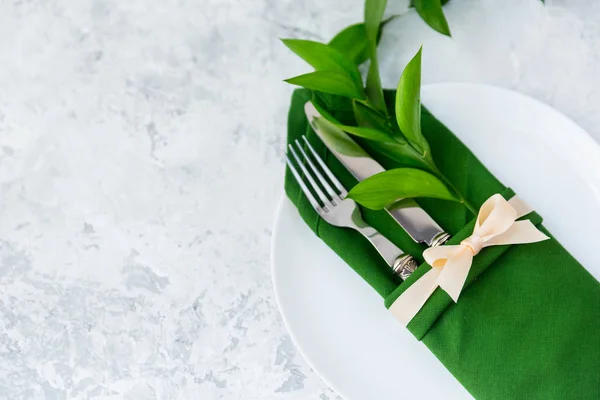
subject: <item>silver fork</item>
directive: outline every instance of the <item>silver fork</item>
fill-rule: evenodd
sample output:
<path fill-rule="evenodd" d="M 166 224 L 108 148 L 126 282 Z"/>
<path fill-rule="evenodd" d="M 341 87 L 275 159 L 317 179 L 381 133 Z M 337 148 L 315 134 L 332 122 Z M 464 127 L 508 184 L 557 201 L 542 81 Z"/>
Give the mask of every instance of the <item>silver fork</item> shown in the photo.
<path fill-rule="evenodd" d="M 327 222 L 333 226 L 351 228 L 361 233 L 365 238 L 369 240 L 397 276 L 404 280 L 413 273 L 417 266 L 413 257 L 405 253 L 374 228 L 369 225 L 363 220 L 360 210 L 354 200 L 346 197 L 348 192 L 325 164 L 308 141 L 305 136 L 301 136 L 309 151 L 311 158 L 302 146 L 299 140 L 295 140 L 295 147 L 290 143 L 289 151 L 286 155 L 286 161 L 289 168 L 310 203 L 318 214 Z M 303 174 L 301 175 L 290 159 L 290 153 Z M 316 166 L 313 160 L 318 164 L 320 168 Z M 324 177 L 321 171 L 326 175 L 328 179 Z"/>

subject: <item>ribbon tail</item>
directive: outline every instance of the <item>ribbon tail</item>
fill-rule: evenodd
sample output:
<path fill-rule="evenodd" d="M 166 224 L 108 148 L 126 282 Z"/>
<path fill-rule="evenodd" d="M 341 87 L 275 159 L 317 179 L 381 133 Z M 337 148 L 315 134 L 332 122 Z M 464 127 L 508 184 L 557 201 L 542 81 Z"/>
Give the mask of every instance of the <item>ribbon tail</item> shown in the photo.
<path fill-rule="evenodd" d="M 464 251 L 448 259 L 444 268 L 438 279 L 438 284 L 452 299 L 455 303 L 457 302 L 468 275 L 472 264 L 473 254 L 470 250 L 466 249 Z"/>
<path fill-rule="evenodd" d="M 441 272 L 441 270 L 437 268 L 433 268 L 412 284 L 409 288 L 398 297 L 390 307 L 389 311 L 406 327 L 423 306 L 427 300 L 435 290 L 437 287 L 437 279 Z"/>
<path fill-rule="evenodd" d="M 504 232 L 486 241 L 483 247 L 494 245 L 517 244 L 533 243 L 549 239 L 549 237 L 542 232 L 529 220 L 515 221 L 511 227 Z"/>

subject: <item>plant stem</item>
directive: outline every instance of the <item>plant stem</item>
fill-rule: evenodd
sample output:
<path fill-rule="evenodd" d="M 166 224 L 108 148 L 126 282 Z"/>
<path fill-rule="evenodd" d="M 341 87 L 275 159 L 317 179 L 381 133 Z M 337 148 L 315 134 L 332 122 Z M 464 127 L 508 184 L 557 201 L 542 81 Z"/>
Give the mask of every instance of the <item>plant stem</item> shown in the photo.
<path fill-rule="evenodd" d="M 370 63 L 367 75 L 365 89 L 367 96 L 373 107 L 382 113 L 386 116 L 388 115 L 382 88 L 378 65 L 377 54 L 377 43 L 373 41 L 369 43 L 370 55 Z"/>
<path fill-rule="evenodd" d="M 459 196 L 461 199 L 461 203 L 475 216 L 479 215 L 478 214 L 477 210 L 465 199 L 459 194 Z"/>
<path fill-rule="evenodd" d="M 375 112 L 376 112 L 383 117 L 384 117 L 383 113 L 374 106 L 368 98 L 366 99 L 355 99 L 353 100 L 361 104 L 362 104 Z"/>
<path fill-rule="evenodd" d="M 441 172 L 433 162 L 428 163 L 432 169 L 441 180 L 453 191 L 460 201 L 473 215 L 477 216 L 478 214 L 477 210 L 473 207 L 461 193 Z"/>

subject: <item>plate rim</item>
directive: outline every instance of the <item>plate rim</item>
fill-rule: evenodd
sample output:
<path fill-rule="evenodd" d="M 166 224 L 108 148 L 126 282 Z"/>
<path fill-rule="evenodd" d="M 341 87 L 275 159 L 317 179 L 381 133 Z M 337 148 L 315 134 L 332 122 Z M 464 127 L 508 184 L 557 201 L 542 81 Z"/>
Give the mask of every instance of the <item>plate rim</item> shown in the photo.
<path fill-rule="evenodd" d="M 577 140 L 581 140 L 583 145 L 584 143 L 589 151 L 596 152 L 599 156 L 597 163 L 600 167 L 600 139 L 597 141 L 583 128 L 577 122 L 557 108 L 541 100 L 522 92 L 510 89 L 505 87 L 488 84 L 470 82 L 451 81 L 447 82 L 443 82 L 431 83 L 422 85 L 421 92 L 430 87 L 446 87 L 467 86 L 475 88 L 483 88 L 499 92 L 508 93 L 516 96 L 542 107 L 555 114 L 560 118 L 564 119 L 577 128 Z M 459 140 L 463 141 L 459 136 Z"/>
<path fill-rule="evenodd" d="M 286 202 L 291 203 L 284 190 L 278 200 L 276 210 L 272 224 L 272 234 L 270 242 L 270 261 L 271 281 L 277 306 L 282 319 L 288 333 L 294 344 L 296 349 L 310 367 L 320 379 L 340 396 L 345 399 L 352 399 L 346 393 L 328 379 L 316 368 L 312 359 L 307 353 L 297 338 L 296 334 L 290 326 L 288 317 L 284 311 L 280 295 L 280 289 L 277 284 L 277 277 L 278 273 L 275 264 L 277 249 L 275 243 L 278 239 L 280 227 L 279 222 Z M 503 87 L 487 84 L 468 82 L 450 81 L 452 82 L 444 82 L 432 83 L 423 85 L 422 90 L 429 87 L 447 87 L 466 86 L 489 89 L 514 95 L 540 106 L 568 121 L 576 127 L 578 132 L 576 135 L 580 145 L 588 147 L 589 151 L 594 152 L 600 155 L 600 143 L 593 138 L 587 131 L 571 118 L 553 106 L 542 101 L 527 94 Z M 600 156 L 596 163 L 600 166 Z"/>
<path fill-rule="evenodd" d="M 331 388 L 338 395 L 344 399 L 350 399 L 347 395 L 335 385 L 326 378 L 323 375 L 314 365 L 313 361 L 304 350 L 293 331 L 290 327 L 287 315 L 284 313 L 278 287 L 276 283 L 276 276 L 277 274 L 275 265 L 276 253 L 275 241 L 277 240 L 279 229 L 280 231 L 279 223 L 285 202 L 292 202 L 288 199 L 285 190 L 278 200 L 274 220 L 272 224 L 272 234 L 270 242 L 271 249 L 270 254 L 270 260 L 271 282 L 278 310 L 287 331 L 296 349 L 319 379 Z"/>

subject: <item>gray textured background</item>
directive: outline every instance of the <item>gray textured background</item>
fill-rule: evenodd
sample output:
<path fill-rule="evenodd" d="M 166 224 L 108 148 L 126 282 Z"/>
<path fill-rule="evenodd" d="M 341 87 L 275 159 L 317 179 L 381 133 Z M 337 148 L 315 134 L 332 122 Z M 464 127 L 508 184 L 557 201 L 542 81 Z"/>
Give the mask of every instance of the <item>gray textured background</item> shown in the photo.
<path fill-rule="evenodd" d="M 269 247 L 274 210 L 282 193 L 282 157 L 288 101 L 292 89 L 280 80 L 310 70 L 278 42 L 278 36 L 327 40 L 343 26 L 362 19 L 362 0 L 228 0 L 224 1 L 106 0 L 0 0 L 0 399 L 308 399 L 331 400 L 336 398 L 297 353 L 283 325 L 273 295 L 269 270 Z M 547 1 L 545 9 L 538 0 L 503 1 L 453 0 L 445 9 L 455 38 L 444 38 L 429 29 L 412 11 L 390 24 L 380 45 L 384 85 L 394 86 L 405 63 L 424 42 L 424 82 L 470 81 L 494 84 L 527 93 L 556 107 L 600 139 L 600 4 L 594 0 Z M 405 10 L 406 1 L 390 0 L 392 12 Z"/>

